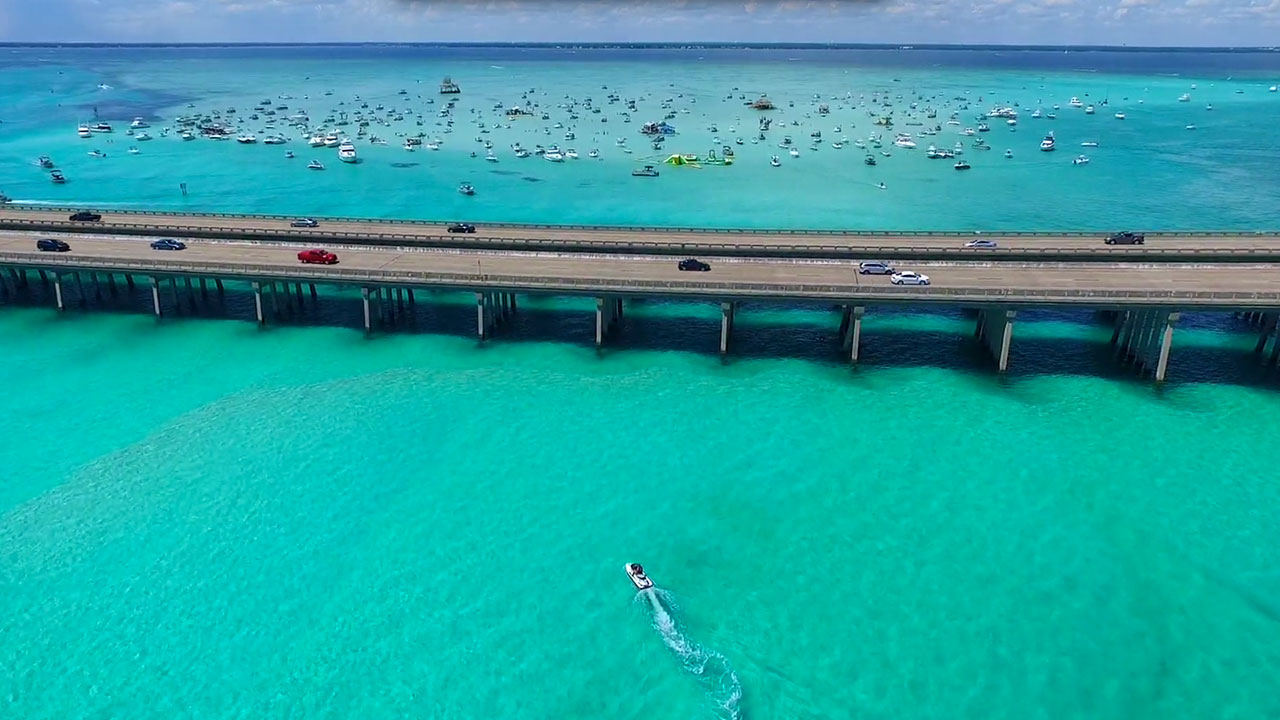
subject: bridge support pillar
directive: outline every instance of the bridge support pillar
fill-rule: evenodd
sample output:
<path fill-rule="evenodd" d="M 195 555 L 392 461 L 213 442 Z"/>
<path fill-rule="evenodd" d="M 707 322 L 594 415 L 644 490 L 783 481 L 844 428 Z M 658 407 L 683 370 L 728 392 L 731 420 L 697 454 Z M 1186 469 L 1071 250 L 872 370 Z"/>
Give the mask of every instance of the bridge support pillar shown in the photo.
<path fill-rule="evenodd" d="M 313 299 L 317 298 L 317 291 L 315 283 L 309 283 L 309 289 L 310 295 Z"/>
<path fill-rule="evenodd" d="M 153 311 L 156 317 L 158 318 L 162 316 L 162 310 L 160 298 L 159 281 L 157 277 L 151 277 L 151 289 L 153 304 Z"/>
<path fill-rule="evenodd" d="M 41 279 L 42 284 L 46 287 L 48 286 L 48 276 L 44 270 L 38 270 L 38 273 Z M 25 270 L 21 274 L 25 277 L 26 274 Z"/>
<path fill-rule="evenodd" d="M 60 311 L 65 310 L 61 279 L 61 275 L 55 272 L 53 276 L 53 282 L 55 293 L 56 308 Z"/>
<path fill-rule="evenodd" d="M 217 290 L 220 294 L 224 292 L 224 287 L 221 279 L 215 278 L 214 282 Z"/>
<path fill-rule="evenodd" d="M 363 309 L 363 315 L 364 327 L 366 334 L 370 333 L 372 328 L 371 323 L 370 290 L 366 285 L 361 288 L 361 293 Z"/>
<path fill-rule="evenodd" d="M 844 329 L 842 336 L 842 349 L 848 351 L 850 362 L 856 364 L 859 358 L 861 326 L 865 310 L 864 306 L 855 306 L 846 308 L 843 325 Z"/>
<path fill-rule="evenodd" d="M 734 322 L 736 307 L 734 302 L 721 302 L 722 320 L 720 339 L 720 354 L 723 355 L 727 354 L 729 340 Z"/>
<path fill-rule="evenodd" d="M 113 297 L 118 294 L 117 287 L 114 277 L 114 273 L 109 273 L 106 275 L 109 292 Z"/>
<path fill-rule="evenodd" d="M 479 339 L 484 340 L 487 336 L 486 299 L 486 293 L 482 292 L 475 292 L 477 311 L 477 332 Z"/>
<path fill-rule="evenodd" d="M 1013 322 L 1016 317 L 1017 311 L 1003 308 L 980 309 L 978 320 L 978 335 L 991 354 L 997 365 L 998 372 L 1006 372 L 1008 366 L 1013 327 Z"/>
<path fill-rule="evenodd" d="M 252 289 L 254 293 L 256 320 L 259 325 L 265 324 L 265 319 L 263 309 L 262 290 L 262 286 L 261 282 L 256 280 L 252 282 Z"/>
<path fill-rule="evenodd" d="M 605 340 L 613 331 L 620 320 L 622 299 L 617 297 L 598 297 L 596 301 L 596 347 L 602 346 Z M 506 303 L 510 303 L 510 295 L 506 301 Z"/>
<path fill-rule="evenodd" d="M 1264 351 L 1267 343 L 1272 335 L 1276 334 L 1277 326 L 1277 319 L 1280 315 L 1276 313 L 1267 313 L 1262 327 L 1263 328 L 1253 352 L 1260 354 Z"/>
<path fill-rule="evenodd" d="M 278 317 L 280 313 L 279 294 L 278 286 L 276 282 L 271 282 L 269 285 L 273 313 Z"/>
<path fill-rule="evenodd" d="M 135 288 L 135 284 L 133 278 L 131 274 L 126 273 L 124 277 L 126 282 L 127 287 L 131 290 Z"/>
<path fill-rule="evenodd" d="M 1175 312 L 1165 314 L 1165 321 L 1161 336 L 1159 354 L 1155 374 L 1155 380 L 1162 383 L 1165 379 L 1172 342 L 1174 325 L 1180 318 L 1180 314 Z"/>
<path fill-rule="evenodd" d="M 200 291 L 202 298 L 207 297 L 207 283 L 206 278 L 200 276 L 199 281 L 199 285 Z"/>
<path fill-rule="evenodd" d="M 75 280 L 77 289 L 78 301 L 82 306 L 86 304 L 86 296 L 84 291 L 82 278 L 80 272 L 73 272 L 72 275 Z"/>
<path fill-rule="evenodd" d="M 410 305 L 414 305 L 416 303 L 414 291 L 412 288 L 406 288 L 406 292 L 408 301 Z M 312 285 L 312 292 L 314 298 L 315 296 L 315 292 L 314 285 Z"/>

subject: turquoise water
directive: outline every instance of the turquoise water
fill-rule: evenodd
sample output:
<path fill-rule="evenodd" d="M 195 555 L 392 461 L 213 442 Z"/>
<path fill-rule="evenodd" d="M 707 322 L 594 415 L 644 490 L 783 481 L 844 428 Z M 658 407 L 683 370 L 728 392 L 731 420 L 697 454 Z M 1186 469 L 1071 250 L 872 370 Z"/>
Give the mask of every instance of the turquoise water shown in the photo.
<path fill-rule="evenodd" d="M 38 49 L 10 49 L 0 83 L 5 141 L 0 151 L 0 190 L 17 199 L 61 204 L 452 219 L 713 226 L 928 229 L 1275 229 L 1274 204 L 1280 185 L 1273 163 L 1280 141 L 1266 129 L 1280 110 L 1280 95 L 1266 91 L 1280 79 L 1280 60 L 1274 54 L 771 51 L 439 50 L 416 48 L 209 49 Z M 332 148 L 313 149 L 282 118 L 301 109 L 309 111 L 312 128 L 336 129 L 324 119 L 348 111 L 352 124 L 337 129 L 354 137 L 358 111 L 385 117 L 386 109 L 413 110 L 403 121 L 369 127 L 387 146 L 356 138 L 361 164 L 343 165 Z M 260 138 L 277 131 L 291 138 L 285 147 L 159 137 L 177 116 L 237 108 L 235 127 Z M 727 143 L 738 151 L 734 167 L 672 168 L 660 162 L 673 152 L 702 155 Z M 514 157 L 512 143 L 577 148 L 582 158 L 561 164 Z M 990 132 L 967 138 L 960 133 L 996 105 L 1014 105 L 1021 112 L 1016 132 L 996 118 Z M 752 144 L 760 114 L 742 103 L 767 93 L 778 106 L 765 142 Z M 642 123 L 670 115 L 678 131 L 656 152 L 639 132 Z M 956 173 L 950 161 L 925 159 L 928 144 L 950 149 L 962 141 L 973 170 Z M 436 84 L 448 74 L 464 88 L 448 128 Z M 39 154 L 52 156 L 71 181 L 56 187 L 31 163 Z M 885 137 L 875 168 L 862 164 L 867 152 L 851 145 L 874 132 Z M 273 125 L 247 117 L 264 98 L 288 106 Z M 404 152 L 403 135 L 421 133 L 443 142 L 439 151 Z M 115 123 L 117 133 L 81 140 L 74 129 L 96 118 Z M 135 143 L 122 132 L 135 115 L 149 119 L 154 140 Z M 532 105 L 547 114 L 506 122 L 501 107 Z M 647 162 L 661 166 L 660 179 L 632 178 L 629 172 Z M 916 134 L 916 151 L 891 146 L 897 131 Z M 1093 116 L 1068 105 L 1072 96 L 1100 105 Z M 891 113 L 897 122 L 892 131 L 873 125 L 874 115 Z M 1053 130 L 1059 150 L 1039 152 L 1040 140 Z M 487 163 L 479 139 L 490 141 L 501 162 Z M 800 158 L 776 146 L 791 135 Z M 462 181 L 478 188 L 473 198 L 455 192 Z M 304 169 L 313 157 L 328 165 L 323 173 Z M 624 123 L 625 100 L 636 100 L 631 123 Z M 976 136 L 989 140 L 990 152 L 972 148 Z M 817 152 L 808 148 L 812 132 L 823 133 Z M 943 125 L 937 136 L 919 135 L 926 125 Z M 1086 167 L 1071 164 L 1081 152 L 1092 158 Z M 842 137 L 850 146 L 838 151 L 830 144 Z M 1058 119 L 1032 119 L 1036 108 Z M 602 113 L 585 110 L 588 97 Z M 960 125 L 944 125 L 953 112 Z"/>
<path fill-rule="evenodd" d="M 744 306 L 728 359 L 718 357 L 718 306 L 632 301 L 614 343 L 596 352 L 590 300 L 524 297 L 514 324 L 489 343 L 474 341 L 474 300 L 457 294 L 420 295 L 413 318 L 365 338 L 355 295 L 323 288 L 319 302 L 258 330 L 240 287 L 217 303 L 155 322 L 145 292 L 57 314 L 37 282 L 32 295 L 0 307 L 0 668 L 0 718 L 424 718 L 1272 718 L 1280 715 L 1274 680 L 1280 667 L 1280 488 L 1275 481 L 1276 372 L 1259 368 L 1251 331 L 1232 317 L 1187 313 L 1177 328 L 1169 383 L 1138 380 L 1110 359 L 1109 328 L 1087 313 L 1020 312 L 1009 375 L 998 378 L 972 339 L 972 317 L 872 309 L 864 323 L 862 364 L 854 371 L 836 357 L 838 314 L 825 307 Z M 238 178 L 255 192 L 204 201 L 291 211 L 306 194 L 259 195 L 254 176 Z M 642 561 L 661 590 L 637 595 L 621 570 L 624 562 Z M 396 214 L 393 200 L 364 206 L 333 192 L 334 211 Z M 100 193 L 145 192 L 146 181 L 116 176 Z M 1188 223 L 1230 224 L 1229 210 L 1214 218 L 1179 216 Z M 651 196 L 626 201 L 642 220 Z M 200 182 L 227 182 L 213 166 Z M 15 126 L 13 145 L 33 136 Z"/>

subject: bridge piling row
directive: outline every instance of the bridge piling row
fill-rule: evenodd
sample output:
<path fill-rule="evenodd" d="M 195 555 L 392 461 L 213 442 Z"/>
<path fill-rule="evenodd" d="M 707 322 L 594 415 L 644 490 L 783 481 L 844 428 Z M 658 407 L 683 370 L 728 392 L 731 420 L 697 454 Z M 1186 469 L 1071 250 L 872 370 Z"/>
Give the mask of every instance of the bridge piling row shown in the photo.
<path fill-rule="evenodd" d="M 484 340 L 490 338 L 499 326 L 505 323 L 514 312 L 515 308 L 515 299 L 514 294 L 505 292 L 495 292 L 477 291 L 475 295 L 477 303 L 477 333 L 480 340 Z"/>
<path fill-rule="evenodd" d="M 1144 309 L 1118 313 L 1116 319 L 1116 330 L 1112 337 L 1116 348 L 1115 355 L 1122 364 L 1133 364 L 1140 373 L 1151 372 L 1157 382 L 1163 382 L 1166 376 L 1171 349 L 1174 327 L 1180 318 L 1180 312 L 1164 309 Z"/>
<path fill-rule="evenodd" d="M 719 351 L 722 356 L 727 354 L 731 334 L 734 323 L 737 302 L 721 302 L 722 319 Z"/>

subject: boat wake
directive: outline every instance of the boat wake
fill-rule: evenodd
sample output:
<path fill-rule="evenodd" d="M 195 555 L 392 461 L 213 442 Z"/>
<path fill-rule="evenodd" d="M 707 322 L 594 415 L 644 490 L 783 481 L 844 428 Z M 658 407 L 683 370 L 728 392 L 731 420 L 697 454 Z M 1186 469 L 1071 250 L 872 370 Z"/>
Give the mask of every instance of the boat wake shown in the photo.
<path fill-rule="evenodd" d="M 654 627 L 660 634 L 665 644 L 681 663 L 684 669 L 698 680 L 710 702 L 714 705 L 716 716 L 722 720 L 741 720 L 744 716 L 741 709 L 742 689 L 739 679 L 725 657 L 690 640 L 668 608 L 675 608 L 669 594 L 656 588 L 639 591 L 637 598 L 646 604 L 651 613 Z"/>

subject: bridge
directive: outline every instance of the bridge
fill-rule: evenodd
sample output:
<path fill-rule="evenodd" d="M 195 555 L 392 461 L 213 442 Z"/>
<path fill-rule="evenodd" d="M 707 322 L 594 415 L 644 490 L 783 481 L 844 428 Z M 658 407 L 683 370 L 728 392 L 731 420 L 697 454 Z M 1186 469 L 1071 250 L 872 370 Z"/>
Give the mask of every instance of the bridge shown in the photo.
<path fill-rule="evenodd" d="M 1104 245 L 1101 232 L 983 233 L 934 232 L 912 233 L 869 231 L 804 231 L 591 226 L 484 223 L 473 234 L 449 233 L 445 224 L 428 221 L 367 219 L 322 219 L 317 228 L 293 228 L 287 216 L 104 210 L 101 222 L 72 222 L 67 218 L 76 209 L 9 205 L 0 207 L 0 230 L 51 232 L 103 233 L 199 238 L 358 244 L 375 246 L 668 255 L 702 255 L 714 257 L 775 257 L 788 258 L 1017 261 L 1274 262 L 1280 262 L 1280 232 L 1210 232 L 1148 233 L 1145 245 Z M 966 248 L 965 243 L 978 237 L 997 241 L 997 248 Z"/>
<path fill-rule="evenodd" d="M 841 307 L 840 346 L 851 362 L 858 359 L 862 321 L 869 308 L 890 305 L 962 307 L 976 311 L 976 333 L 1002 372 L 1007 368 L 1013 328 L 1019 309 L 1043 307 L 1082 307 L 1102 311 L 1113 320 L 1117 356 L 1164 379 L 1178 313 L 1194 309 L 1242 313 L 1260 327 L 1258 353 L 1271 343 L 1270 363 L 1279 360 L 1280 272 L 1270 264 L 1071 262 L 938 262 L 910 266 L 931 276 L 930 286 L 897 286 L 884 276 L 859 275 L 855 262 L 836 259 L 729 257 L 714 259 L 711 272 L 680 272 L 674 257 L 652 254 L 499 251 L 411 246 L 329 245 L 342 260 L 336 265 L 303 265 L 297 260 L 298 242 L 187 239 L 189 248 L 180 252 L 155 252 L 145 237 L 102 233 L 112 226 L 104 225 L 94 234 L 64 235 L 72 245 L 70 253 L 38 252 L 34 245 L 36 233 L 0 231 L 0 300 L 29 289 L 33 275 L 49 286 L 58 309 L 66 309 L 71 286 L 82 304 L 88 301 L 85 278 L 99 297 L 104 283 L 113 293 L 118 275 L 132 288 L 138 276 L 151 286 L 153 313 L 163 315 L 162 286 L 167 283 L 174 308 L 182 302 L 181 280 L 188 302 L 207 293 L 207 279 L 221 292 L 225 280 L 244 282 L 253 291 L 257 322 L 266 323 L 270 307 L 302 300 L 304 284 L 315 298 L 317 283 L 360 288 L 365 331 L 374 331 L 374 321 L 415 300 L 414 289 L 460 289 L 476 294 L 477 336 L 490 338 L 515 309 L 519 294 L 577 295 L 595 299 L 596 344 L 603 344 L 621 321 L 627 297 L 693 298 L 720 303 L 722 313 L 720 351 L 728 353 L 735 316 L 743 302 L 825 302 Z"/>

